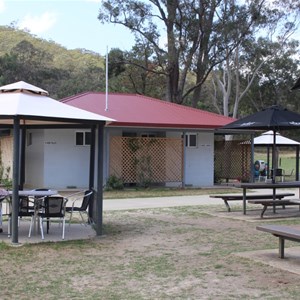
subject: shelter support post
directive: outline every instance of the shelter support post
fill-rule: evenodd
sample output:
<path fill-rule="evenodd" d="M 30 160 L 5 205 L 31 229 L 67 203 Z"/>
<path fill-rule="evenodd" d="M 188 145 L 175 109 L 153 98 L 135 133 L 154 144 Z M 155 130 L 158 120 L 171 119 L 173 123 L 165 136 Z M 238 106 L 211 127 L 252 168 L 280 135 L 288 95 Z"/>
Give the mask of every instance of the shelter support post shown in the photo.
<path fill-rule="evenodd" d="M 250 171 L 252 182 L 256 181 L 255 180 L 254 167 L 253 168 L 254 158 L 254 137 L 252 133 L 251 135 L 251 154 L 250 167 Z"/>
<path fill-rule="evenodd" d="M 90 153 L 90 157 L 89 176 L 89 190 L 90 190 L 94 187 L 95 175 L 95 149 L 96 131 L 95 126 L 92 126 L 91 131 L 91 138 Z M 93 220 L 93 206 L 94 208 L 93 202 L 95 201 L 92 201 L 88 208 L 89 219 L 92 220 Z"/>
<path fill-rule="evenodd" d="M 23 190 L 24 185 L 25 181 L 25 156 L 26 138 L 26 128 L 24 127 L 21 132 L 21 145 L 20 152 L 21 150 L 20 159 L 21 159 L 20 164 L 20 178 L 19 189 L 22 190 Z"/>
<path fill-rule="evenodd" d="M 20 145 L 20 119 L 17 117 L 14 118 L 13 133 L 13 175 L 12 198 L 12 215 L 11 219 L 12 225 L 11 223 L 12 232 L 12 243 L 17 244 L 18 242 L 18 220 L 19 200 L 18 202 L 19 196 L 19 167 L 20 167 L 19 163 L 20 159 L 19 155 Z"/>
<path fill-rule="evenodd" d="M 98 150 L 97 165 L 97 187 L 96 198 L 94 202 L 95 204 L 95 218 L 96 234 L 98 235 L 102 235 L 103 233 L 103 162 L 104 140 L 104 123 L 100 123 L 102 124 L 98 124 L 97 129 Z"/>
<path fill-rule="evenodd" d="M 295 177 L 296 181 L 299 181 L 299 144 L 296 149 L 296 179 Z"/>
<path fill-rule="evenodd" d="M 186 186 L 186 175 L 187 169 L 186 171 L 187 166 L 186 161 L 186 142 L 185 144 L 186 138 L 186 133 L 185 130 L 182 134 L 183 138 L 183 165 L 182 182 L 182 188 L 185 188 Z"/>

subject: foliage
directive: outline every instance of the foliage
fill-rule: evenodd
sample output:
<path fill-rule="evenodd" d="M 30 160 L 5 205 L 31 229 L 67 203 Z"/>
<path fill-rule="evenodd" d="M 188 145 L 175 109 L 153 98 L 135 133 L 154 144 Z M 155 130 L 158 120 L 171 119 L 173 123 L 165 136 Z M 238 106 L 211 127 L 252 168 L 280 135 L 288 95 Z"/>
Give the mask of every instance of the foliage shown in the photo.
<path fill-rule="evenodd" d="M 106 190 L 121 190 L 125 187 L 124 186 L 122 179 L 117 177 L 118 176 L 112 175 L 108 178 L 106 185 Z"/>
<path fill-rule="evenodd" d="M 175 1 L 167 2 L 159 0 L 154 1 L 120 0 L 107 0 L 102 2 L 98 19 L 102 22 L 118 24 L 126 27 L 137 37 L 137 45 L 141 50 L 152 49 L 144 58 L 151 58 L 151 68 L 139 61 L 139 67 L 157 74 L 164 74 L 166 81 L 166 100 L 182 104 L 190 93 L 194 93 L 192 100 L 192 106 L 196 106 L 201 91 L 201 87 L 206 80 L 213 67 L 224 61 L 233 50 L 247 37 L 252 35 L 257 28 L 266 26 L 277 21 L 284 16 L 284 11 L 279 9 L 269 10 L 263 0 L 257 0 L 240 3 L 233 1 Z M 194 83 L 188 90 L 186 86 L 187 75 L 191 71 L 194 75 Z M 163 30 L 166 34 L 166 44 L 161 42 Z M 141 40 L 147 41 L 143 46 L 140 42 Z M 133 59 L 131 64 L 136 65 Z M 152 69 L 154 64 L 156 68 Z"/>
<path fill-rule="evenodd" d="M 16 29 L 13 27 L 6 27 L 0 26 L 0 84 L 3 85 L 22 80 L 40 87 L 48 91 L 51 97 L 58 99 L 79 93 L 89 91 L 104 91 L 105 87 L 105 79 L 103 67 L 103 59 L 100 55 L 84 49 L 68 50 L 52 41 L 48 41 L 34 37 L 27 32 Z"/>

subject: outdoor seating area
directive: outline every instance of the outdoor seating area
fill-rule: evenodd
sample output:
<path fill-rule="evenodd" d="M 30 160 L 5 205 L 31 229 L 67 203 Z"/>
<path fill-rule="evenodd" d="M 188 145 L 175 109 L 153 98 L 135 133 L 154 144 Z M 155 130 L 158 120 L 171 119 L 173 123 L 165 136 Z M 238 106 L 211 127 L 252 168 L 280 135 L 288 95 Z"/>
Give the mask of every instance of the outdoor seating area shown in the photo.
<path fill-rule="evenodd" d="M 37 189 L 29 190 L 19 191 L 19 204 L 18 227 L 20 243 L 34 243 L 44 241 L 54 241 L 76 239 L 83 239 L 90 238 L 96 235 L 95 231 L 92 227 L 92 221 L 87 211 L 92 199 L 93 191 L 85 190 L 72 193 L 54 191 L 49 189 Z M 2 204 L 2 230 L 0 237 L 3 241 L 10 241 L 11 231 L 11 194 L 9 191 L 3 199 Z M 72 214 L 76 212 L 80 212 L 78 216 Z M 70 226 L 65 226 L 66 220 Z M 69 202 L 72 206 L 67 206 Z M 73 221 L 71 225 L 71 220 Z"/>

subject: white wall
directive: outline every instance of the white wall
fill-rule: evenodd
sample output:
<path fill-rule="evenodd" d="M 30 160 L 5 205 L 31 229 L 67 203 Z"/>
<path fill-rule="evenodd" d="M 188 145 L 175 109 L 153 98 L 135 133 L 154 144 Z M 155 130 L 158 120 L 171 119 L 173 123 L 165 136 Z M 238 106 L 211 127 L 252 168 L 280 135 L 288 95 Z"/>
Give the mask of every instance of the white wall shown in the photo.
<path fill-rule="evenodd" d="M 44 172 L 45 182 L 49 187 L 62 188 L 74 187 L 79 188 L 87 188 L 89 181 L 89 170 L 90 148 L 89 146 L 75 146 L 75 129 L 49 129 L 45 130 L 44 153 L 45 153 L 44 164 L 45 165 Z"/>
<path fill-rule="evenodd" d="M 185 159 L 184 174 L 184 180 L 186 185 L 190 185 L 194 187 L 199 187 L 214 186 L 214 132 L 197 132 L 197 148 L 185 148 L 184 159 Z M 166 137 L 181 137 L 183 133 L 179 132 L 168 132 Z"/>
<path fill-rule="evenodd" d="M 27 130 L 27 135 L 31 133 L 32 137 L 32 145 L 26 145 L 25 150 L 25 185 L 32 188 L 40 188 L 44 187 L 44 130 Z"/>
<path fill-rule="evenodd" d="M 197 148 L 185 148 L 185 185 L 191 185 L 194 187 L 200 187 L 213 186 L 214 182 L 214 134 L 209 132 L 199 132 L 197 138 Z"/>
<path fill-rule="evenodd" d="M 46 130 L 32 130 L 32 145 L 26 148 L 26 185 L 33 187 L 46 187 L 58 189 L 65 189 L 69 187 L 84 188 L 88 188 L 89 178 L 89 170 L 90 150 L 90 146 L 75 146 L 75 129 L 48 129 Z M 191 185 L 195 187 L 213 186 L 214 158 L 214 136 L 213 132 L 198 132 L 198 143 L 196 148 L 185 148 L 185 160 L 184 177 L 186 185 Z M 103 182 L 106 183 L 108 171 L 109 148 L 108 141 L 110 136 L 121 135 L 122 129 L 114 129 L 116 130 L 105 131 L 104 148 L 104 174 Z M 181 137 L 181 132 L 169 131 L 165 137 Z"/>
<path fill-rule="evenodd" d="M 32 145 L 26 147 L 26 156 L 25 160 L 26 164 L 25 185 L 33 188 L 42 187 L 58 189 L 65 189 L 69 187 L 84 188 L 88 188 L 89 176 L 89 168 L 90 146 L 75 146 L 75 129 L 48 129 L 46 130 L 36 130 L 28 131 L 27 133 L 32 132 Z"/>

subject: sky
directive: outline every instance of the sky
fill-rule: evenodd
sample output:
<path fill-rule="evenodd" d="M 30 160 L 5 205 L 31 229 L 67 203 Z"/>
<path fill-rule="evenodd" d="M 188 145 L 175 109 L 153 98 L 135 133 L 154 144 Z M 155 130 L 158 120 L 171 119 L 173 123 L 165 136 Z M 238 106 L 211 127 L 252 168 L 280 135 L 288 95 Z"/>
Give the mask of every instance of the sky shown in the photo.
<path fill-rule="evenodd" d="M 98 19 L 98 13 L 101 6 L 101 0 L 5 0 L 0 0 L 0 25 L 9 25 L 14 24 L 15 28 L 23 29 L 40 38 L 47 40 L 53 41 L 69 49 L 81 48 L 93 51 L 99 54 L 104 55 L 113 48 L 119 48 L 122 50 L 130 50 L 134 42 L 134 38 L 128 29 L 119 25 L 107 24 L 102 24 Z M 297 33 L 293 37 L 299 39 L 300 33 L 300 28 Z M 161 43 L 165 44 L 165 39 L 162 37 Z"/>
<path fill-rule="evenodd" d="M 14 26 L 20 29 L 25 29 L 35 36 L 46 40 L 50 40 L 69 49 L 81 48 L 93 51 L 104 56 L 107 50 L 114 48 L 119 48 L 122 50 L 130 50 L 135 41 L 131 33 L 125 28 L 111 24 L 103 24 L 97 19 L 100 6 L 102 0 L 33 0 L 29 1 L 25 0 L 0 0 L 0 25 L 4 26 L 14 24 Z"/>

